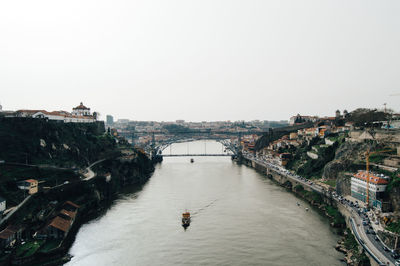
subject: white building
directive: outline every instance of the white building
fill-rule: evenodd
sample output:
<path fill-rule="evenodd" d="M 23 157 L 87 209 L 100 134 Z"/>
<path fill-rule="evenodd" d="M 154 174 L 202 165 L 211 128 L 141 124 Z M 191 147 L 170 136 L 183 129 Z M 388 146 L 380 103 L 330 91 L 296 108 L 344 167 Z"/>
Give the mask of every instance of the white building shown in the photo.
<path fill-rule="evenodd" d="M 82 101 L 80 104 L 80 105 L 74 108 L 73 107 L 72 115 L 79 116 L 91 116 L 90 109 L 83 105 Z"/>
<path fill-rule="evenodd" d="M 382 203 L 381 199 L 382 199 L 388 183 L 389 182 L 389 178 L 383 175 L 377 175 L 369 172 L 369 204 L 380 209 L 382 208 Z M 366 194 L 367 188 L 367 180 L 368 176 L 366 171 L 359 170 L 351 179 L 351 195 L 355 198 L 361 200 L 362 202 L 366 202 L 367 192 Z"/>
<path fill-rule="evenodd" d="M 57 111 L 49 112 L 45 110 L 17 110 L 17 116 L 22 117 L 40 118 L 54 121 L 58 121 L 66 123 L 92 123 L 96 121 L 96 117 L 90 113 L 90 108 L 85 107 L 81 101 L 80 105 L 74 108 L 73 109 L 72 113 L 65 111 Z"/>
<path fill-rule="evenodd" d="M 6 209 L 6 200 L 4 198 L 0 197 L 0 213 L 3 213 Z"/>

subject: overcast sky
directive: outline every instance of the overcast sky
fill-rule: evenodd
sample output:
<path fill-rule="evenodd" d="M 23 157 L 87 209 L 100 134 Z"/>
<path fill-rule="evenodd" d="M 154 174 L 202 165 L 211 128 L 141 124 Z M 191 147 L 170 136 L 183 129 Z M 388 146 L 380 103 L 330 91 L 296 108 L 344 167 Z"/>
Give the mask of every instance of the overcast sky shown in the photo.
<path fill-rule="evenodd" d="M 99 111 L 102 115 L 111 114 L 116 118 L 165 121 L 183 119 L 192 121 L 213 120 L 282 120 L 298 113 L 305 115 L 333 115 L 336 109 L 351 111 L 358 107 L 383 108 L 383 103 L 400 112 L 400 1 L 336 0 L 278 0 L 274 1 L 232 0 L 157 0 L 114 0 L 24 1 L 0 1 L 0 102 L 5 110 L 29 109 L 68 110 L 82 102 L 94 111 Z"/>

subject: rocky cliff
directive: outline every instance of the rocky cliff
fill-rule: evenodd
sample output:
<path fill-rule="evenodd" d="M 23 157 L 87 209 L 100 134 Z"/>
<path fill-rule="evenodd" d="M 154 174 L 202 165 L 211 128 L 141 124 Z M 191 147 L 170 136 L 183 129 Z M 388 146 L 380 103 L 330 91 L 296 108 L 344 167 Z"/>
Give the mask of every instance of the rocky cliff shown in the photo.
<path fill-rule="evenodd" d="M 103 157 L 108 153 L 115 151 L 116 144 L 113 138 L 104 133 L 105 131 L 103 122 L 89 123 L 63 123 L 52 121 L 47 121 L 42 119 L 20 118 L 0 118 L 0 159 L 10 162 L 26 163 L 31 164 L 49 164 L 70 167 L 78 167 L 86 165 Z"/>

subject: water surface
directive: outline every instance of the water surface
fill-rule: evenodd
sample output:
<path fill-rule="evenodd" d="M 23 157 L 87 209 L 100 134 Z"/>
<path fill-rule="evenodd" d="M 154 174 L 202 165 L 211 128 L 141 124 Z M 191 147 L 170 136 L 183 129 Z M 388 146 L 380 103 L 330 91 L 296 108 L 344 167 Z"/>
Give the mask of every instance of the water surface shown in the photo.
<path fill-rule="evenodd" d="M 252 169 L 234 164 L 229 157 L 194 157 L 195 163 L 189 163 L 190 157 L 165 158 L 162 164 L 157 165 L 155 172 L 143 189 L 137 192 L 121 196 L 104 216 L 82 226 L 70 251 L 74 258 L 66 265 L 251 265 L 340 265 L 341 254 L 335 251 L 334 247 L 338 238 L 331 230 L 327 220 L 311 209 L 307 212 L 305 208 L 310 206 Z M 174 153 L 186 153 L 189 145 L 190 153 L 203 153 L 206 145 L 207 152 L 220 153 L 222 149 L 219 143 L 198 141 L 190 144 L 174 144 L 170 151 Z M 181 212 L 188 210 L 194 215 L 190 227 L 185 231 L 180 224 Z M 302 206 L 297 206 L 298 201 Z"/>

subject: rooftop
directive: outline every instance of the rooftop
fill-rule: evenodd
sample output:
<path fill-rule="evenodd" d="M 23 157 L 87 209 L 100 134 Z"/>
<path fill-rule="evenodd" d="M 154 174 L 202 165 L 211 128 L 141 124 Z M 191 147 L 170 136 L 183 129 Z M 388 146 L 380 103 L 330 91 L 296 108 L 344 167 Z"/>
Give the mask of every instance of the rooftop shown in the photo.
<path fill-rule="evenodd" d="M 372 183 L 382 185 L 388 184 L 388 182 L 387 178 L 384 178 L 384 176 L 379 176 L 372 173 L 370 173 L 369 176 L 369 182 Z M 358 179 L 360 179 L 366 181 L 367 181 L 367 172 L 365 171 L 360 170 L 355 174 L 353 176 Z"/>
<path fill-rule="evenodd" d="M 54 227 L 64 232 L 67 232 L 69 229 L 71 225 L 71 222 L 58 216 L 57 216 L 51 221 L 52 222 L 48 225 Z"/>
<path fill-rule="evenodd" d="M 91 109 L 86 107 L 86 105 L 85 107 L 81 101 L 80 105 L 74 108 L 73 109 L 73 110 L 78 109 L 89 110 Z"/>

